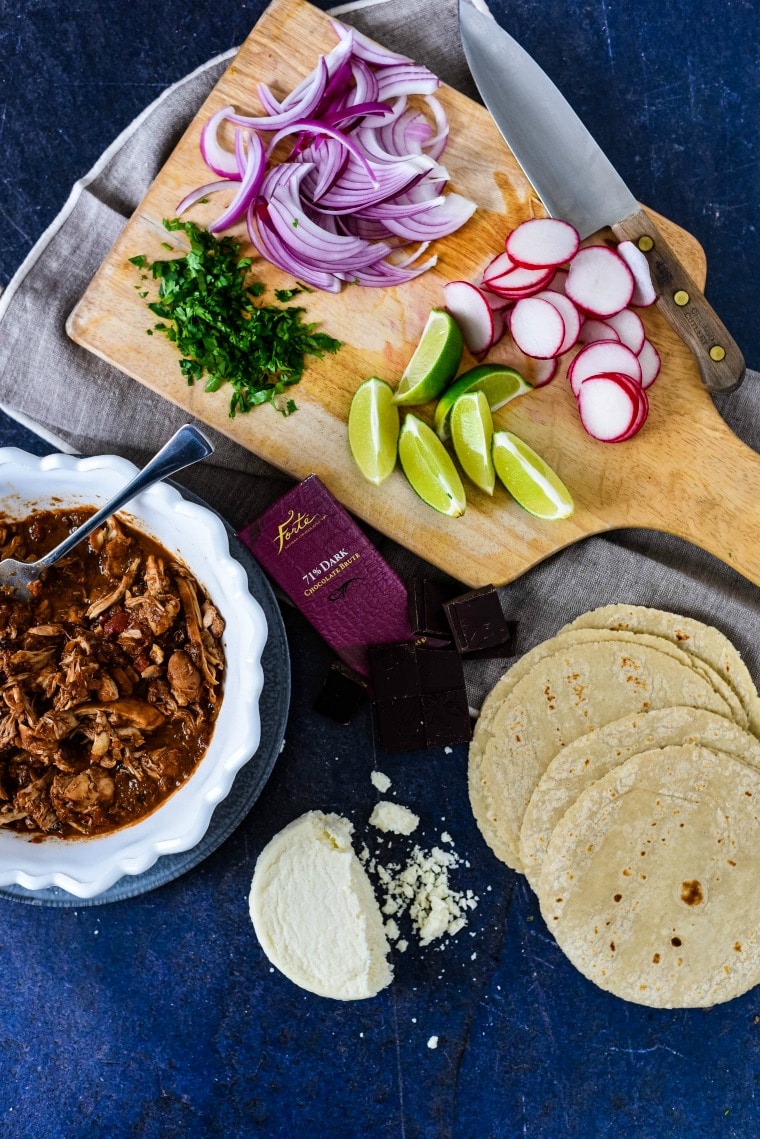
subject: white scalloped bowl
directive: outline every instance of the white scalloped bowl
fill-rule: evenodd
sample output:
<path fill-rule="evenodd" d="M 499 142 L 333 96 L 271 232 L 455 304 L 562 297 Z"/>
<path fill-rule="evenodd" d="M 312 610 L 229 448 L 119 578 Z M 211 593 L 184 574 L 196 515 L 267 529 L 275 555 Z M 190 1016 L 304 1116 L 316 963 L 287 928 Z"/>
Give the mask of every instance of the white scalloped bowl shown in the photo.
<path fill-rule="evenodd" d="M 17 884 L 31 891 L 56 886 L 82 899 L 97 896 L 124 876 L 144 873 L 163 855 L 188 851 L 200 841 L 209 825 L 214 808 L 229 793 L 238 770 L 256 753 L 260 739 L 259 698 L 263 684 L 261 656 L 267 637 L 267 621 L 257 601 L 250 595 L 246 571 L 230 554 L 226 528 L 212 511 L 184 499 L 176 489 L 162 483 L 141 494 L 119 513 L 159 542 L 189 567 L 225 620 L 223 643 L 226 660 L 223 697 L 212 738 L 205 755 L 187 781 L 147 817 L 106 835 L 70 840 L 49 837 L 35 841 L 0 827 L 0 885 Z M 0 448 L 0 512 L 19 519 L 38 509 L 103 504 L 137 472 L 134 464 L 113 455 L 81 459 L 61 454 L 39 458 L 15 448 Z"/>

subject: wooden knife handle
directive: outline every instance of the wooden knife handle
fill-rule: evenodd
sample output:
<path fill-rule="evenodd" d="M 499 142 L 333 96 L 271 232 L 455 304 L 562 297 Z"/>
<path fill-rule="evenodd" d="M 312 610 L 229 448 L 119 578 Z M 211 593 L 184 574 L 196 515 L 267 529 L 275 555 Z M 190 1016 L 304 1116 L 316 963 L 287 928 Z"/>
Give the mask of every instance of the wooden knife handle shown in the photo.
<path fill-rule="evenodd" d="M 639 210 L 611 227 L 618 239 L 632 241 L 647 257 L 659 308 L 668 321 L 695 356 L 705 388 L 712 393 L 727 393 L 738 387 L 745 373 L 745 363 L 741 351 L 700 290 L 644 210 Z"/>

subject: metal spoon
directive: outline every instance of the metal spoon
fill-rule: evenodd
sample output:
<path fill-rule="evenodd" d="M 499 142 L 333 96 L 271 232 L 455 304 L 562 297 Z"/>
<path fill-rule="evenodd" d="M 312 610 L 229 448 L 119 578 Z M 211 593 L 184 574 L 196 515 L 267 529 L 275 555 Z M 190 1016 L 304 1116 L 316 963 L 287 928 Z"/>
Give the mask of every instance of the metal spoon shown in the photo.
<path fill-rule="evenodd" d="M 147 488 L 213 453 L 214 447 L 201 431 L 191 425 L 183 425 L 145 467 L 103 507 L 52 550 L 37 561 L 23 562 L 10 558 L 0 561 L 0 587 L 10 589 L 15 597 L 23 601 L 31 601 L 30 585 L 40 579 L 46 570 L 70 551 L 120 508 Z"/>

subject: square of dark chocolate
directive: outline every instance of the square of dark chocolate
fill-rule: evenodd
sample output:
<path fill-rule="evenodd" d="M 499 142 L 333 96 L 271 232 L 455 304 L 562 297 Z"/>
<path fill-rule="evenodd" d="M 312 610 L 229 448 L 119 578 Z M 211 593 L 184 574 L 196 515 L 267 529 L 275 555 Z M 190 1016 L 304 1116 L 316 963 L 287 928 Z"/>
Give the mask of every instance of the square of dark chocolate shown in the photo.
<path fill-rule="evenodd" d="M 436 693 L 464 687 L 464 677 L 461 657 L 454 649 L 430 648 L 419 646 L 416 651 L 419 674 L 420 691 L 424 694 Z"/>
<path fill-rule="evenodd" d="M 367 682 L 340 661 L 335 661 L 328 672 L 314 704 L 314 709 L 337 723 L 348 725 L 360 706 L 368 699 L 368 689 Z"/>
<path fill-rule="evenodd" d="M 418 670 L 414 643 L 392 643 L 369 646 L 370 671 L 374 698 L 378 701 L 391 698 L 418 694 L 420 690 Z"/>
<path fill-rule="evenodd" d="M 423 695 L 422 700 L 425 725 L 426 746 L 450 746 L 467 743 L 471 740 L 472 732 L 467 698 L 464 688 L 454 690 Z"/>
<path fill-rule="evenodd" d="M 447 640 L 451 640 L 451 633 L 444 609 L 444 604 L 458 595 L 459 587 L 449 585 L 425 578 L 413 577 L 408 585 L 409 618 L 413 633 L 419 636 L 433 637 Z"/>
<path fill-rule="evenodd" d="M 387 752 L 397 752 L 417 750 L 426 746 L 426 737 L 422 699 L 419 695 L 393 697 L 377 701 L 373 704 L 381 747 Z"/>
<path fill-rule="evenodd" d="M 444 605 L 450 628 L 457 650 L 463 654 L 479 651 L 503 644 L 511 639 L 514 631 L 512 623 L 507 621 L 503 613 L 500 600 L 495 588 L 491 585 L 461 595 Z"/>

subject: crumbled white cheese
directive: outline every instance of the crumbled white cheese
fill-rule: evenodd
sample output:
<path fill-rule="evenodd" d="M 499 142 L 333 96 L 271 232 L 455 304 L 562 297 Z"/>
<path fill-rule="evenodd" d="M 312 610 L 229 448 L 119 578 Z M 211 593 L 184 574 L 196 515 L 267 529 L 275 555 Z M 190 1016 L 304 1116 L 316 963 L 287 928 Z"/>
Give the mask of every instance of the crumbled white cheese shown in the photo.
<path fill-rule="evenodd" d="M 448 832 L 444 831 L 441 835 L 441 842 L 447 844 L 453 844 L 453 839 Z"/>
<path fill-rule="evenodd" d="M 398 939 L 400 934 L 400 931 L 396 922 L 391 917 L 384 925 L 386 935 L 388 939 L 394 941 Z"/>
<path fill-rule="evenodd" d="M 437 1035 L 433 1035 L 428 1039 L 427 1043 L 427 1047 L 432 1050 L 437 1049 L 439 1040 L 439 1038 Z"/>
<path fill-rule="evenodd" d="M 370 824 L 384 832 L 391 832 L 402 835 L 409 835 L 416 829 L 419 823 L 419 817 L 407 808 L 400 804 L 385 800 L 381 800 L 376 805 L 369 819 Z"/>
<path fill-rule="evenodd" d="M 385 774 L 377 770 L 373 770 L 370 777 L 373 786 L 381 793 L 386 793 L 391 786 L 391 779 Z"/>
<path fill-rule="evenodd" d="M 408 942 L 406 939 L 402 939 L 397 942 L 396 947 L 399 952 L 406 952 L 408 946 Z"/>
<path fill-rule="evenodd" d="M 377 875 L 384 898 L 382 913 L 396 917 L 408 912 L 421 945 L 425 946 L 445 934 L 453 936 L 467 924 L 467 911 L 475 909 L 479 900 L 470 889 L 464 893 L 453 889 L 449 881 L 449 872 L 461 863 L 455 851 L 445 851 L 436 846 L 428 853 L 416 845 L 404 867 L 390 865 L 385 867 L 378 863 L 371 864 L 370 869 Z"/>

